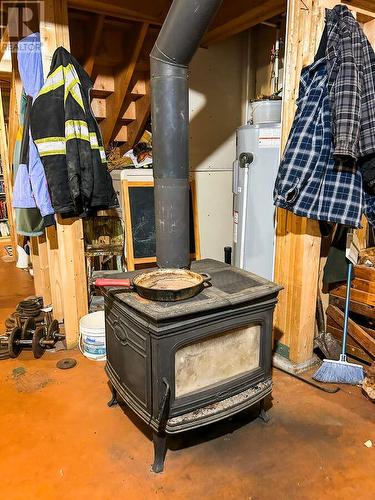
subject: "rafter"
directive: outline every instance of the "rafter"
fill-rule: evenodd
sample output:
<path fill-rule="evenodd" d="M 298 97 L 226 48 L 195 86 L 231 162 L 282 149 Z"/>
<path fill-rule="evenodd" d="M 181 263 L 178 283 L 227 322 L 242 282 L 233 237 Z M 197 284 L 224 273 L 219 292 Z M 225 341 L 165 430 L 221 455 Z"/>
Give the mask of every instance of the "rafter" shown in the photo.
<path fill-rule="evenodd" d="M 142 23 L 134 30 L 132 39 L 129 43 L 130 47 L 132 47 L 129 57 L 122 68 L 117 72 L 114 78 L 114 92 L 108 96 L 106 104 L 107 112 L 107 117 L 101 124 L 101 128 L 105 145 L 109 143 L 113 137 L 116 123 L 122 115 L 124 111 L 124 101 L 127 94 L 140 53 L 147 33 L 148 27 L 148 23 Z"/>
<path fill-rule="evenodd" d="M 253 2 L 242 0 L 238 0 L 234 2 L 225 2 L 219 12 L 217 18 L 211 28 L 205 36 L 202 43 L 203 46 L 208 46 L 223 40 L 235 34 L 239 33 L 279 14 L 286 11 L 286 0 L 256 0 Z"/>
<path fill-rule="evenodd" d="M 101 39 L 104 24 L 105 16 L 101 14 L 96 14 L 92 29 L 92 36 L 90 37 L 91 41 L 90 45 L 90 49 L 84 64 L 84 69 L 91 78 L 94 69 L 95 59 Z"/>
<path fill-rule="evenodd" d="M 131 21 L 141 22 L 158 25 L 162 24 L 164 16 L 161 8 L 157 10 L 161 11 L 160 12 L 148 14 L 149 9 L 155 12 L 155 8 L 151 9 L 152 5 L 156 2 L 152 0 L 148 9 L 142 2 L 140 3 L 141 7 L 139 10 L 132 8 L 132 9 L 125 6 L 123 1 L 115 0 L 69 0 L 68 4 L 70 8 L 102 14 L 108 16 L 115 17 Z"/>

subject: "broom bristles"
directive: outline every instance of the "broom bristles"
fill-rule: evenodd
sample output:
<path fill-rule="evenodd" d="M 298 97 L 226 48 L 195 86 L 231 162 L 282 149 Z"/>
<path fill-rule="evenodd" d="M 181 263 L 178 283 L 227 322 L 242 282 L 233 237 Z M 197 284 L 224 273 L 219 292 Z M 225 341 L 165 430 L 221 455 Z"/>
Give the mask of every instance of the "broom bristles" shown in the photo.
<path fill-rule="evenodd" d="M 342 383 L 355 385 L 363 381 L 364 377 L 364 371 L 362 366 L 357 364 L 349 363 L 346 361 L 341 360 L 337 361 L 333 360 L 323 360 L 322 364 L 312 378 L 319 382 L 332 383 Z"/>

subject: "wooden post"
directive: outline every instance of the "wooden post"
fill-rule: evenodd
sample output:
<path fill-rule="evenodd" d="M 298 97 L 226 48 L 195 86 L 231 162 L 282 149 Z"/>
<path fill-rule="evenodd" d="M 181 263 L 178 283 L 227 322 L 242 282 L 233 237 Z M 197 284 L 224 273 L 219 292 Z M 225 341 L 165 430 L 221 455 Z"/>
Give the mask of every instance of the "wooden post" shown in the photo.
<path fill-rule="evenodd" d="M 63 219 L 58 215 L 56 231 L 51 227 L 47 231 L 48 258 L 51 283 L 51 290 L 56 317 L 64 316 L 66 339 L 68 348 L 76 347 L 78 341 L 79 323 L 80 318 L 88 312 L 87 284 L 85 264 L 82 220 L 77 218 Z M 57 47 L 64 46 L 68 51 L 70 47 L 67 4 L 66 0 L 44 0 L 44 19 L 40 19 L 40 29 L 43 59 L 44 75 L 48 74 L 53 53 Z"/>
<path fill-rule="evenodd" d="M 320 255 L 320 234 L 317 222 L 297 216 L 282 209 L 277 209 L 277 220 L 275 270 L 275 281 L 285 287 L 279 296 L 279 301 L 275 314 L 274 334 L 276 342 L 276 351 L 282 354 L 295 364 L 307 363 L 313 356 L 313 340 L 315 328 L 315 317 Z M 288 7 L 285 74 L 282 119 L 282 147 L 285 147 L 296 109 L 295 104 L 298 92 L 301 70 L 303 66 L 312 62 L 323 29 L 324 9 L 320 0 L 289 0 Z"/>
<path fill-rule="evenodd" d="M 284 286 L 284 290 L 279 294 L 279 303 L 276 309 L 274 335 L 277 342 L 277 350 L 295 364 L 303 364 L 310 360 L 313 354 L 313 342 L 315 326 L 315 317 L 320 255 L 320 232 L 317 222 L 296 216 L 282 209 L 277 209 L 275 272 L 275 281 Z M 312 62 L 319 44 L 324 25 L 325 8 L 332 8 L 339 3 L 345 3 L 338 0 L 288 0 L 286 54 L 282 121 L 282 147 L 285 147 L 295 112 L 295 103 L 299 88 L 300 75 L 302 67 Z M 363 9 L 353 6 L 348 2 L 347 4 L 355 16 L 357 11 L 363 13 Z M 367 35 L 373 36 L 373 24 L 367 23 Z M 363 236 L 363 231 L 359 233 Z"/>
<path fill-rule="evenodd" d="M 34 278 L 35 294 L 43 297 L 43 301 L 45 306 L 52 304 L 50 276 L 49 273 L 48 250 L 45 236 L 40 236 L 37 238 L 32 238 L 33 241 L 32 246 L 33 256 L 37 255 L 38 257 L 37 262 L 36 260 L 37 270 L 34 266 L 34 261 L 33 264 Z M 37 245 L 37 251 L 35 246 L 35 242 Z"/>
<path fill-rule="evenodd" d="M 294 364 L 302 364 L 308 362 L 313 354 L 313 344 L 315 325 L 315 316 L 320 256 L 320 232 L 317 222 L 296 216 L 286 210 L 278 209 L 277 216 L 275 270 L 275 281 L 285 287 L 279 296 L 279 303 L 276 309 L 274 335 L 277 343 L 276 351 L 285 356 Z M 282 120 L 282 148 L 286 143 L 295 113 L 295 102 L 298 94 L 300 75 L 302 67 L 312 62 L 319 44 L 324 25 L 325 8 L 332 8 L 339 3 L 346 3 L 336 0 L 288 0 L 286 55 Z M 371 40 L 374 33 L 374 21 L 365 24 L 365 30 Z M 363 9 L 347 4 L 355 17 L 357 12 L 364 13 Z M 360 231 L 360 236 L 364 239 L 364 231 Z"/>
<path fill-rule="evenodd" d="M 63 297 L 62 290 L 62 279 L 60 269 L 59 250 L 57 232 L 56 227 L 51 226 L 45 229 L 46 235 L 45 239 L 47 247 L 48 266 L 50 286 L 51 302 L 53 306 L 53 317 L 60 322 L 64 319 Z"/>

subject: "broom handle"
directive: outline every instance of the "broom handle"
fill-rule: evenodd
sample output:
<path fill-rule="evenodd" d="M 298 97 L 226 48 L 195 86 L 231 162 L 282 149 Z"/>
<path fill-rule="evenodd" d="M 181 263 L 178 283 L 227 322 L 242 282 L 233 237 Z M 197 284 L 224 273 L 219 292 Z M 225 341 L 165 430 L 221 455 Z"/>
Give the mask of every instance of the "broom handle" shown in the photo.
<path fill-rule="evenodd" d="M 342 347 L 342 355 L 346 354 L 347 337 L 348 327 L 349 314 L 350 302 L 350 294 L 352 274 L 353 265 L 350 261 L 348 265 L 347 276 L 346 296 L 345 305 L 344 326 L 343 330 Z"/>

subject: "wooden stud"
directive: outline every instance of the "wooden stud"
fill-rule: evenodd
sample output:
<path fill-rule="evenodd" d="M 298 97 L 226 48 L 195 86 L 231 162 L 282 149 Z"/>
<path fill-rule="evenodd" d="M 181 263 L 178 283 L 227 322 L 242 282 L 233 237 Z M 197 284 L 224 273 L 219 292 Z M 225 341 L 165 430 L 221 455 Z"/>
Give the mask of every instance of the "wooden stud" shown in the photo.
<path fill-rule="evenodd" d="M 38 238 L 36 237 L 30 237 L 30 258 L 33 270 L 33 274 L 34 286 L 35 294 L 39 296 L 43 296 L 42 278 L 40 272 L 40 262 L 39 255 Z"/>
<path fill-rule="evenodd" d="M 124 101 L 128 91 L 136 65 L 138 59 L 147 33 L 148 27 L 148 23 L 144 23 L 137 26 L 134 30 L 132 38 L 129 42 L 131 44 L 132 48 L 129 58 L 121 69 L 119 69 L 114 78 L 114 91 L 107 99 L 107 108 L 110 112 L 105 120 L 103 120 L 100 124 L 103 136 L 104 143 L 108 144 L 116 133 L 115 132 L 115 127 L 118 120 L 120 119 L 124 112 Z"/>
<path fill-rule="evenodd" d="M 51 283 L 54 289 L 53 294 L 54 299 L 58 304 L 54 306 L 57 315 L 61 316 L 63 310 L 67 347 L 72 348 L 77 345 L 79 329 L 79 319 L 88 312 L 87 284 L 84 252 L 83 231 L 82 221 L 78 218 L 64 219 L 57 215 L 56 235 L 53 228 L 47 231 L 47 242 L 49 246 L 48 257 L 50 268 Z M 51 59 L 55 50 L 58 46 L 63 46 L 69 50 L 69 36 L 67 4 L 66 0 L 44 0 L 44 18 L 40 23 L 44 72 L 46 76 L 49 71 Z"/>
<path fill-rule="evenodd" d="M 36 294 L 42 296 L 45 305 L 51 305 L 52 303 L 51 288 L 49 263 L 48 254 L 48 248 L 46 236 L 44 235 L 37 238 L 39 260 L 38 265 L 38 269 L 35 277 L 35 270 L 33 267 L 34 273 L 34 283 Z"/>
<path fill-rule="evenodd" d="M 78 342 L 79 330 L 79 322 L 82 317 L 88 313 L 88 305 L 87 282 L 84 249 L 83 229 L 82 220 L 76 218 L 66 219 L 57 216 L 58 253 L 61 276 L 61 285 L 63 304 L 65 330 L 67 347 L 72 348 L 76 346 Z"/>
<path fill-rule="evenodd" d="M 63 296 L 63 292 L 62 288 L 63 284 L 60 268 L 59 250 L 57 231 L 55 226 L 46 227 L 46 234 L 47 254 L 49 271 L 51 302 L 53 306 L 53 317 L 61 323 L 64 319 Z"/>
<path fill-rule="evenodd" d="M 17 259 L 17 246 L 15 226 L 15 215 L 12 202 L 13 196 L 13 191 L 12 176 L 9 159 L 9 154 L 7 137 L 4 114 L 1 86 L 0 88 L 0 153 L 6 199 L 6 203 L 8 215 L 8 222 L 10 234 L 10 240 L 13 251 L 13 260 Z"/>

